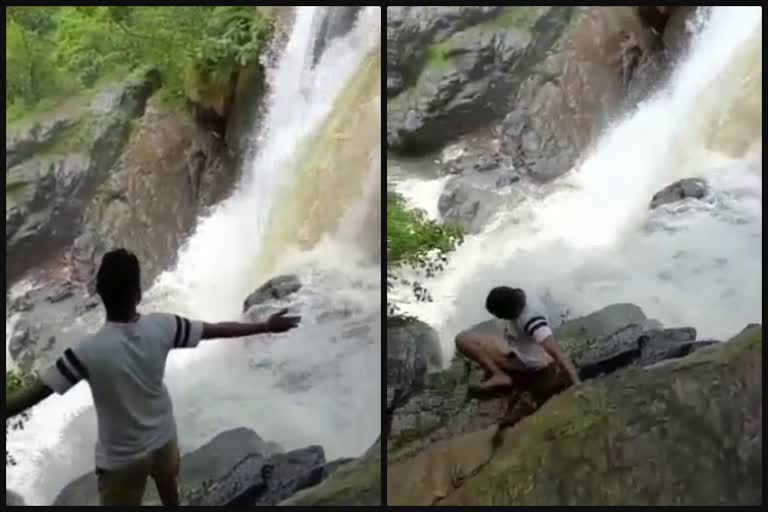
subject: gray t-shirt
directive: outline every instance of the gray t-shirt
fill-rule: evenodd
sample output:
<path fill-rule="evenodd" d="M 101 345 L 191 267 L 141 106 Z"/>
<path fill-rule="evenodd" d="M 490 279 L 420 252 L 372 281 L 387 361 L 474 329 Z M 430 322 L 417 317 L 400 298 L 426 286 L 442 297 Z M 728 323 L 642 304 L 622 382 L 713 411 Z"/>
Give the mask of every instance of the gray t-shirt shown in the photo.
<path fill-rule="evenodd" d="M 539 369 L 547 366 L 554 361 L 543 347 L 541 343 L 553 333 L 550 327 L 544 307 L 535 298 L 528 296 L 526 305 L 518 318 L 513 321 L 502 321 L 502 326 L 504 330 L 504 337 L 511 349 L 525 367 L 532 369 Z"/>
<path fill-rule="evenodd" d="M 43 382 L 58 394 L 64 394 L 83 379 L 90 385 L 98 420 L 98 441 L 96 447 L 96 467 L 108 470 L 131 464 L 163 446 L 176 436 L 176 428 L 170 396 L 163 382 L 167 356 L 170 350 L 177 348 L 192 348 L 198 345 L 202 338 L 203 323 L 168 314 L 148 314 L 131 323 L 119 323 L 107 322 L 98 332 L 75 347 L 66 350 L 60 358 L 40 375 Z"/>

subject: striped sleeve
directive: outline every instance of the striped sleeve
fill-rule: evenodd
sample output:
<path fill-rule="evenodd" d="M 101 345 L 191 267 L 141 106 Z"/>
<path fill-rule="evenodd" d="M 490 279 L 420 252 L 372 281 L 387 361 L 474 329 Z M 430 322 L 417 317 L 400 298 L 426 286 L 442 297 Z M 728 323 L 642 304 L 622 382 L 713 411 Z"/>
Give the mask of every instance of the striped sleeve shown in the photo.
<path fill-rule="evenodd" d="M 173 326 L 172 349 L 193 348 L 199 345 L 202 338 L 203 322 L 193 320 L 177 315 L 171 315 L 173 322 Z"/>
<path fill-rule="evenodd" d="M 523 330 L 527 336 L 539 343 L 543 342 L 547 338 L 553 334 L 546 317 L 542 312 L 534 311 L 523 320 Z"/>
<path fill-rule="evenodd" d="M 44 384 L 58 394 L 63 395 L 81 381 L 88 379 L 89 375 L 87 368 L 71 348 L 68 348 L 53 364 L 42 372 L 39 375 Z"/>

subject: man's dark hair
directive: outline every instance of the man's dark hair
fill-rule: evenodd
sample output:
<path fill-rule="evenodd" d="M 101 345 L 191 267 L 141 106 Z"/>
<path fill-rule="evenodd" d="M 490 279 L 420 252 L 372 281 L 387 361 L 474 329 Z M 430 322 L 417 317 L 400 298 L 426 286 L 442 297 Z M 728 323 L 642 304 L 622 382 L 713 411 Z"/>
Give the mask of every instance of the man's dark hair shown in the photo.
<path fill-rule="evenodd" d="M 125 249 L 117 249 L 104 254 L 96 278 L 96 290 L 108 311 L 124 311 L 136 306 L 141 299 L 140 266 L 138 259 L 135 254 Z"/>
<path fill-rule="evenodd" d="M 524 291 L 520 289 L 503 286 L 497 287 L 491 290 L 486 299 L 485 307 L 493 315 L 499 318 L 513 320 L 517 318 L 522 312 L 526 304 L 526 297 Z"/>

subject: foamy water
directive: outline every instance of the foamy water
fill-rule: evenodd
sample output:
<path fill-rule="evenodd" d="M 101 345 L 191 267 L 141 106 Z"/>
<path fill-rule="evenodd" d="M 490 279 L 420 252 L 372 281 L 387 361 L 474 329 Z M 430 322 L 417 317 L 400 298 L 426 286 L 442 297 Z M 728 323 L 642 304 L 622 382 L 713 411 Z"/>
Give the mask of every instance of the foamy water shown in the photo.
<path fill-rule="evenodd" d="M 264 275 L 259 270 L 260 243 L 270 224 L 281 220 L 269 216 L 275 202 L 291 200 L 282 193 L 293 182 L 299 150 L 330 115 L 340 94 L 370 52 L 376 50 L 380 40 L 380 7 L 369 7 L 361 12 L 357 25 L 349 34 L 332 42 L 316 66 L 310 67 L 312 27 L 316 7 L 303 7 L 298 10 L 292 34 L 274 70 L 270 72 L 271 90 L 263 131 L 254 139 L 255 153 L 236 192 L 198 225 L 196 232 L 180 252 L 178 267 L 161 275 L 144 300 L 142 311 L 171 311 L 207 321 L 239 319 L 243 300 L 256 286 L 273 275 L 290 272 L 298 274 L 305 287 L 285 304 L 304 315 L 301 328 L 284 335 L 255 337 L 247 340 L 209 341 L 194 351 L 178 351 L 170 356 L 165 380 L 173 398 L 182 451 L 196 448 L 224 429 L 246 426 L 289 450 L 317 443 L 325 448 L 327 459 L 360 455 L 380 433 L 380 267 L 370 260 L 370 249 L 350 235 L 360 228 L 351 220 L 340 225 L 338 236 L 328 236 L 312 248 L 301 251 L 291 246 L 283 247 L 281 260 Z M 96 425 L 89 388 L 83 383 L 63 397 L 53 396 L 33 410 L 25 429 L 7 436 L 8 449 L 18 458 L 20 465 L 7 470 L 6 485 L 34 504 L 49 504 L 67 483 L 92 470 Z M 357 170 L 367 192 L 381 167 L 373 163 Z M 364 205 L 339 203 L 340 217 L 347 208 L 365 211 Z M 93 330 L 100 319 L 88 318 L 81 320 Z M 360 202 L 371 201 L 370 194 L 364 194 Z"/>
<path fill-rule="evenodd" d="M 452 338 L 459 330 L 488 317 L 482 306 L 488 290 L 501 284 L 521 286 L 555 299 L 558 309 L 568 309 L 572 315 L 585 314 L 612 303 L 633 302 L 669 326 L 696 326 L 701 337 L 728 338 L 750 322 L 761 322 L 762 156 L 761 149 L 762 23 L 760 7 L 714 7 L 707 21 L 701 20 L 688 55 L 682 58 L 668 84 L 624 118 L 609 128 L 579 168 L 549 186 L 541 199 L 530 198 L 515 210 L 501 211 L 483 233 L 469 237 L 451 257 L 447 269 L 436 278 L 422 280 L 434 298 L 434 303 L 414 303 L 404 288 L 396 291 L 401 309 L 425 319 L 439 329 L 446 356 L 453 354 Z M 705 176 L 713 192 L 703 201 L 690 200 L 650 212 L 647 205 L 655 191 L 681 177 Z M 437 186 L 398 187 L 414 206 L 436 205 L 442 187 Z"/>

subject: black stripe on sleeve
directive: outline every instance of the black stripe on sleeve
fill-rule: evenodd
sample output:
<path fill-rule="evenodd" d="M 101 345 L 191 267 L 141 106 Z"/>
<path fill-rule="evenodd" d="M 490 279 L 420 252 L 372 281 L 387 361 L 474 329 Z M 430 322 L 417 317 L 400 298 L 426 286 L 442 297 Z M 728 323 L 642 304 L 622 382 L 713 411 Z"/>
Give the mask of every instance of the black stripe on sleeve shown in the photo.
<path fill-rule="evenodd" d="M 79 359 L 78 359 L 70 347 L 64 353 L 64 355 L 72 367 L 79 373 L 81 378 L 88 379 L 89 375 L 89 372 Z"/>
<path fill-rule="evenodd" d="M 80 381 L 75 376 L 65 364 L 63 360 L 60 357 L 56 362 L 56 366 L 60 373 L 73 385 L 77 384 Z"/>
<path fill-rule="evenodd" d="M 181 341 L 181 346 L 183 347 L 187 347 L 188 342 L 191 329 L 191 324 L 189 320 L 185 318 L 183 319 L 184 329 L 184 335 L 182 343 Z"/>
<path fill-rule="evenodd" d="M 178 348 L 181 336 L 182 322 L 180 317 L 175 315 L 174 316 L 176 320 L 176 329 L 174 341 L 173 346 L 174 348 Z"/>
<path fill-rule="evenodd" d="M 528 333 L 529 336 L 532 336 L 535 332 L 537 330 L 542 327 L 546 327 L 547 323 L 543 320 L 533 325 Z"/>
<path fill-rule="evenodd" d="M 530 326 L 538 321 L 542 321 L 546 322 L 545 318 L 542 316 L 534 316 L 527 321 L 524 326 L 524 331 L 529 334 L 530 334 L 529 329 Z"/>

